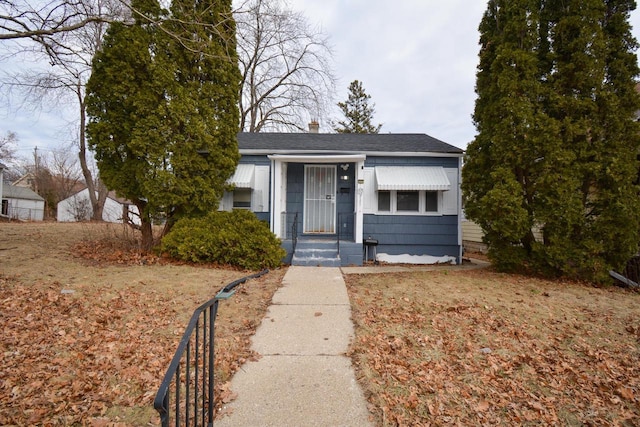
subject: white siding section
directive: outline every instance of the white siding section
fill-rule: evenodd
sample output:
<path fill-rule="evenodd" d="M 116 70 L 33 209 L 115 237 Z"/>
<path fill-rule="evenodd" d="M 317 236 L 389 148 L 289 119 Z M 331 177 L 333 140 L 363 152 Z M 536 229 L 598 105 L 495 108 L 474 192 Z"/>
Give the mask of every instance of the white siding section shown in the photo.
<path fill-rule="evenodd" d="M 220 201 L 218 210 L 221 211 L 231 211 L 233 207 L 233 192 L 229 192 L 225 191 L 221 200 Z"/>
<path fill-rule="evenodd" d="M 363 171 L 364 180 L 363 209 L 363 213 L 375 213 L 377 209 L 376 203 L 377 203 L 376 191 L 375 174 L 375 168 L 369 168 L 365 167 Z"/>
<path fill-rule="evenodd" d="M 10 198 L 5 196 L 5 200 L 8 200 L 8 214 L 11 218 L 18 219 L 25 221 L 42 221 L 44 216 L 44 201 Z"/>
<path fill-rule="evenodd" d="M 460 194 L 458 178 L 458 169 L 454 168 L 445 168 L 444 171 L 451 185 L 449 191 L 443 191 L 442 202 L 443 202 L 442 213 L 444 215 L 458 215 L 458 206 Z"/>
<path fill-rule="evenodd" d="M 57 206 L 57 221 L 62 222 L 72 222 L 89 220 L 91 216 L 91 206 L 87 188 L 59 202 Z"/>
<path fill-rule="evenodd" d="M 252 199 L 252 210 L 255 212 L 269 212 L 269 190 L 270 166 L 255 166 L 255 181 Z"/>
<path fill-rule="evenodd" d="M 466 220 L 462 222 L 462 236 L 464 241 L 468 241 L 473 242 L 482 243 L 483 232 L 480 226 L 472 221 Z"/>
<path fill-rule="evenodd" d="M 125 206 L 119 202 L 110 198 L 106 198 L 102 217 L 105 222 L 119 223 L 123 222 L 124 216 L 128 215 L 130 220 L 137 224 L 140 224 L 140 220 L 137 214 L 137 208 L 135 205 L 128 205 L 128 211 L 125 211 Z M 132 214 L 132 211 L 136 213 L 136 215 Z"/>
<path fill-rule="evenodd" d="M 64 222 L 85 221 L 90 220 L 93 213 L 88 190 L 87 188 L 59 202 L 57 206 L 57 221 Z M 136 224 L 140 224 L 140 220 L 137 207 L 132 204 L 125 205 L 109 197 L 106 198 L 102 218 L 105 222 L 122 223 L 126 214 L 132 222 Z"/>

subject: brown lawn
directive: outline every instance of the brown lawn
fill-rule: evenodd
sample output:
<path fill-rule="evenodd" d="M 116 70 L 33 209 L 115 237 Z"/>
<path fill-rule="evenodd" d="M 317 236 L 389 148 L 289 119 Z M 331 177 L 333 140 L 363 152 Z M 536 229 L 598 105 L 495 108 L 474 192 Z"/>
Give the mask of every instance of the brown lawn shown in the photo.
<path fill-rule="evenodd" d="M 505 425 L 640 426 L 640 294 L 616 288 L 599 289 L 583 284 L 556 282 L 495 273 L 488 270 L 456 271 L 439 270 L 434 272 L 391 273 L 374 275 L 350 275 L 346 277 L 356 326 L 356 338 L 350 350 L 358 376 L 379 425 Z"/>
<path fill-rule="evenodd" d="M 252 273 L 218 268 L 174 264 L 152 257 L 143 257 L 122 243 L 131 241 L 134 236 L 124 227 L 105 224 L 0 223 L 0 321 L 2 328 L 0 343 L 0 425 L 157 425 L 159 420 L 152 406 L 152 400 L 193 310 L 229 282 Z M 254 357 L 249 348 L 249 338 L 262 318 L 274 292 L 279 286 L 284 271 L 278 270 L 243 285 L 231 299 L 221 302 L 217 324 L 216 382 L 220 391 L 246 358 Z"/>
<path fill-rule="evenodd" d="M 499 274 L 486 270 L 449 271 L 442 269 L 430 272 L 390 273 L 346 276 L 357 334 L 350 352 L 360 380 L 378 425 L 640 425 L 640 294 L 616 288 L 599 289 L 582 284 L 556 282 Z M 30 224 L 0 223 L 0 425 L 156 425 L 158 421 L 151 402 L 192 311 L 227 283 L 251 272 L 178 264 L 141 255 L 121 243 L 132 241 L 132 233 L 119 226 L 99 224 Z M 231 299 L 222 302 L 218 319 L 216 371 L 218 390 L 228 392 L 226 383 L 244 361 L 254 356 L 249 349 L 249 337 L 260 322 L 285 270 L 278 270 L 245 285 Z"/>

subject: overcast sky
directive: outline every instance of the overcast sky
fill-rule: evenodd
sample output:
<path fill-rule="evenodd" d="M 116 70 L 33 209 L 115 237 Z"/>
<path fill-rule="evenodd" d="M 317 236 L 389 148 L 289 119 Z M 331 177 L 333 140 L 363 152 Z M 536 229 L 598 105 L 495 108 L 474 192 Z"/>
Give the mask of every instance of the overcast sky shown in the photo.
<path fill-rule="evenodd" d="M 318 26 L 329 36 L 334 52 L 335 75 L 339 78 L 335 102 L 346 100 L 349 82 L 359 79 L 375 104 L 374 123 L 383 123 L 381 133 L 425 133 L 463 149 L 474 138 L 475 130 L 471 119 L 475 98 L 474 90 L 476 67 L 478 60 L 478 27 L 486 6 L 486 0 L 398 0 L 393 2 L 386 0 L 288 0 L 293 9 L 302 11 L 311 23 Z M 44 149 L 60 146 L 71 139 L 63 125 L 73 116 L 64 117 L 59 114 L 60 105 L 50 112 L 16 111 L 0 105 L 0 133 L 4 134 L 9 130 L 16 132 L 19 138 L 19 154 L 25 156 L 33 152 L 35 146 Z M 635 37 L 640 39 L 640 11 L 633 11 L 631 20 Z M 321 131 L 330 132 L 328 123 L 321 123 Z"/>

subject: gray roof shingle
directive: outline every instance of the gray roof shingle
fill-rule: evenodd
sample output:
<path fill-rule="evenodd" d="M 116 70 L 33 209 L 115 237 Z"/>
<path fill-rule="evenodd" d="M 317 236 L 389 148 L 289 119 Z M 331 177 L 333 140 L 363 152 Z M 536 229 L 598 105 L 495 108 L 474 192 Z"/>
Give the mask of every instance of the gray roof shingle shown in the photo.
<path fill-rule="evenodd" d="M 19 187 L 3 183 L 3 190 L 2 194 L 3 198 L 9 198 L 16 199 L 29 200 L 44 201 L 44 199 L 36 193 L 30 189 L 25 187 Z"/>
<path fill-rule="evenodd" d="M 439 153 L 457 155 L 461 155 L 463 150 L 425 134 L 343 134 L 287 133 L 238 133 L 238 141 L 240 151 L 279 153 L 305 152 L 310 153 L 314 152 L 321 153 L 369 153 L 373 152 L 384 153 Z"/>

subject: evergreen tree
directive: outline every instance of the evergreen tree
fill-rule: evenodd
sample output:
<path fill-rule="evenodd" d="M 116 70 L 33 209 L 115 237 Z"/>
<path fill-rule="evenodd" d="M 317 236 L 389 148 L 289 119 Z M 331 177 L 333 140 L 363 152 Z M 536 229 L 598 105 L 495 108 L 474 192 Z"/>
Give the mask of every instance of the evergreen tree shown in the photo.
<path fill-rule="evenodd" d="M 234 27 L 231 15 L 231 1 L 200 2 L 174 1 L 169 11 L 163 10 L 156 0 L 134 0 L 132 7 L 145 13 L 144 19 L 137 14 L 132 25 L 114 23 L 107 32 L 102 49 L 94 58 L 92 75 L 87 87 L 87 111 L 90 118 L 88 129 L 89 144 L 94 149 L 102 180 L 110 188 L 133 202 L 141 213 L 143 246 L 149 250 L 153 242 L 151 225 L 153 217 L 164 216 L 167 220 L 166 232 L 179 217 L 203 214 L 216 208 L 228 178 L 233 173 L 238 161 L 237 137 L 239 114 L 237 108 L 240 77 L 236 62 Z"/>
<path fill-rule="evenodd" d="M 346 102 L 341 102 L 337 104 L 346 119 L 337 122 L 334 126 L 334 130 L 339 133 L 377 134 L 383 124 L 372 125 L 373 116 L 375 109 L 375 104 L 369 105 L 369 101 L 372 97 L 366 93 L 361 82 L 355 80 L 350 84 L 348 98 Z"/>
<path fill-rule="evenodd" d="M 463 170 L 463 190 L 467 215 L 483 227 L 491 259 L 503 270 L 514 270 L 527 266 L 537 272 L 601 281 L 606 279 L 608 269 L 621 267 L 637 248 L 640 226 L 638 189 L 634 182 L 638 169 L 636 157 L 640 144 L 634 114 L 640 107 L 634 81 L 639 73 L 628 18 L 635 5 L 634 1 L 574 0 L 490 0 L 481 24 L 481 48 L 476 90 L 478 95 L 474 118 L 479 133 L 468 149 Z"/>

